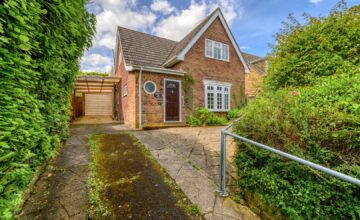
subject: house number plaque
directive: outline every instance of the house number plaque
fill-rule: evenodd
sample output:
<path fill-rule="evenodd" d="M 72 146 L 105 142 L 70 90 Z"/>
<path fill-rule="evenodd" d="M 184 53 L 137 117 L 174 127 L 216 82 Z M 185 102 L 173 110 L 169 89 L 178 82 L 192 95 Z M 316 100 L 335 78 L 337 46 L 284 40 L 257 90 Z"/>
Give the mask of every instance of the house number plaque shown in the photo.
<path fill-rule="evenodd" d="M 162 100 L 163 95 L 162 97 L 162 92 L 155 92 L 154 95 L 155 98 L 157 99 L 158 105 L 162 105 L 163 99 Z"/>
<path fill-rule="evenodd" d="M 162 98 L 162 92 L 155 92 L 154 95 L 155 98 L 160 99 Z"/>

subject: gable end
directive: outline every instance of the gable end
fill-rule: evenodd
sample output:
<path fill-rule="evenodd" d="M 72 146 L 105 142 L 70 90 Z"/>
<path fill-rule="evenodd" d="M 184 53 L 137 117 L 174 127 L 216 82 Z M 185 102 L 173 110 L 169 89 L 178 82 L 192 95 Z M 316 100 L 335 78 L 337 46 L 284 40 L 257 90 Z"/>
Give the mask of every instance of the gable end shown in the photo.
<path fill-rule="evenodd" d="M 245 71 L 245 73 L 249 73 L 250 71 L 242 55 L 240 50 L 226 21 L 223 15 L 220 10 L 221 9 L 217 9 L 217 10 L 207 22 L 196 34 L 182 50 L 175 56 L 169 60 L 164 64 L 165 67 L 170 66 L 178 62 L 179 61 L 183 61 L 187 52 L 191 49 L 194 45 L 204 33 L 211 25 L 215 20 L 217 18 L 219 18 L 234 48 L 240 60 L 244 67 Z"/>

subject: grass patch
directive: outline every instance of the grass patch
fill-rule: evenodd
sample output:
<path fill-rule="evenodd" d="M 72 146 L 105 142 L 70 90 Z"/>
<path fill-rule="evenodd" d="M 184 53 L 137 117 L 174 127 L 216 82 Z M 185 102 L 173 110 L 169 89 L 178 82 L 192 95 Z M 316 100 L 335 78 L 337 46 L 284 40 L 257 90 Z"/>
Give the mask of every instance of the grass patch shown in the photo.
<path fill-rule="evenodd" d="M 197 206 L 188 199 L 176 183 L 158 163 L 148 150 L 131 133 L 120 133 L 122 134 L 110 135 L 106 134 L 94 135 L 90 136 L 90 152 L 89 175 L 88 183 L 89 189 L 89 218 L 94 219 L 129 218 L 135 219 L 140 218 L 175 219 L 204 219 Z"/>
<path fill-rule="evenodd" d="M 98 153 L 97 142 L 98 138 L 102 136 L 98 134 L 96 135 L 91 135 L 89 139 L 90 147 L 90 159 L 89 163 L 88 176 L 87 185 L 89 189 L 89 202 L 88 213 L 90 219 L 99 219 L 103 218 L 106 219 L 111 217 L 111 212 L 104 202 L 100 198 L 100 194 L 102 190 L 107 186 L 99 177 L 96 170 L 96 156 L 99 152 Z"/>

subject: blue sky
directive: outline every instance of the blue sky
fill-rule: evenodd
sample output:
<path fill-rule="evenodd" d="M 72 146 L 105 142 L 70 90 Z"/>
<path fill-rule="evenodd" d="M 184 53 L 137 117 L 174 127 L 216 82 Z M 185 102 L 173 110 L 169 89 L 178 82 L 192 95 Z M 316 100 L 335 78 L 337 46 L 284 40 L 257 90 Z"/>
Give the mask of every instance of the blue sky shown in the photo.
<path fill-rule="evenodd" d="M 81 68 L 84 71 L 92 71 L 105 72 L 110 71 L 112 64 L 112 50 L 115 46 L 116 26 L 120 25 L 128 28 L 145 32 L 174 40 L 179 40 L 184 36 L 209 13 L 217 7 L 221 8 L 242 51 L 260 56 L 264 56 L 270 52 L 269 44 L 274 44 L 274 36 L 282 27 L 281 22 L 285 20 L 290 12 L 301 21 L 301 15 L 305 12 L 313 16 L 326 16 L 333 7 L 337 4 L 338 0 L 183 0 L 179 1 L 169 0 L 92 0 L 88 7 L 89 11 L 93 12 L 97 18 L 97 33 L 93 41 L 93 47 L 86 51 L 82 59 Z M 348 0 L 348 6 L 359 4 L 360 0 Z"/>

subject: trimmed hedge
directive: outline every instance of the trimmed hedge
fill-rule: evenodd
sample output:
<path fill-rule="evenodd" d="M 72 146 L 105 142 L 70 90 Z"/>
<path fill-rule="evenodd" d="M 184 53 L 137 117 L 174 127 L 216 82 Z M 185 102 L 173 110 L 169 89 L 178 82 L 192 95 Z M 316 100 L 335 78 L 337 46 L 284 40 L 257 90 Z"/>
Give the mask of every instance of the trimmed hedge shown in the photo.
<path fill-rule="evenodd" d="M 360 5 L 348 9 L 341 3 L 327 18 L 309 18 L 304 26 L 296 22 L 278 36 L 278 43 L 271 54 L 269 72 L 265 79 L 264 91 L 244 109 L 242 117 L 235 127 L 235 131 L 241 135 L 336 170 L 360 179 L 360 59 L 360 28 Z M 285 217 L 291 219 L 360 219 L 360 187 L 327 175 L 255 147 L 244 144 L 240 144 L 236 159 L 238 170 L 240 195 L 256 194 L 263 204 L 255 204 L 264 209 L 263 205 L 271 207 Z"/>
<path fill-rule="evenodd" d="M 11 220 L 14 207 L 22 201 L 22 193 L 38 166 L 43 163 L 55 153 L 55 149 L 66 136 L 68 131 L 71 92 L 75 77 L 79 70 L 79 61 L 84 49 L 90 47 L 94 29 L 95 20 L 94 16 L 86 11 L 85 0 L 60 1 L 56 0 L 49 1 L 31 0 L 7 0 L 0 3 L 0 104 L 1 108 L 0 115 L 0 217 Z"/>

